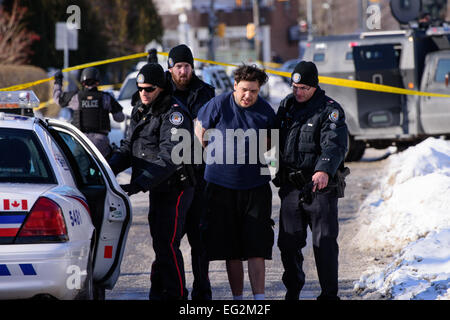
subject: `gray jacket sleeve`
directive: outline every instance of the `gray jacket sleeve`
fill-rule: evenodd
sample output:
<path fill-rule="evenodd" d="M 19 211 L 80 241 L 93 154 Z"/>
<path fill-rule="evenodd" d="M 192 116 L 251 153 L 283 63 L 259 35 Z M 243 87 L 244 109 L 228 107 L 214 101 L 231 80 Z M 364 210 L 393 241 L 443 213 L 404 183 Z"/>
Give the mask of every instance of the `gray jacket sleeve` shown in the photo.
<path fill-rule="evenodd" d="M 78 95 L 74 92 L 63 92 L 62 89 L 62 85 L 54 83 L 53 95 L 53 99 L 56 103 L 62 107 L 62 108 L 67 107 L 73 110 L 78 110 L 79 106 L 78 99 Z"/>

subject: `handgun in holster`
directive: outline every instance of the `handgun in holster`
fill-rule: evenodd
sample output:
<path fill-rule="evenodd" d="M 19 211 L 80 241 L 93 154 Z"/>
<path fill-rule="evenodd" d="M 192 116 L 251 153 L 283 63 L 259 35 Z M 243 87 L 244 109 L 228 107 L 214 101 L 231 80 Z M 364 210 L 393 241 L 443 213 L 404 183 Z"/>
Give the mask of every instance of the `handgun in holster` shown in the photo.
<path fill-rule="evenodd" d="M 343 198 L 345 194 L 345 190 L 346 186 L 345 178 L 350 174 L 350 169 L 347 167 L 341 167 L 336 173 L 336 185 L 337 197 L 339 198 Z"/>

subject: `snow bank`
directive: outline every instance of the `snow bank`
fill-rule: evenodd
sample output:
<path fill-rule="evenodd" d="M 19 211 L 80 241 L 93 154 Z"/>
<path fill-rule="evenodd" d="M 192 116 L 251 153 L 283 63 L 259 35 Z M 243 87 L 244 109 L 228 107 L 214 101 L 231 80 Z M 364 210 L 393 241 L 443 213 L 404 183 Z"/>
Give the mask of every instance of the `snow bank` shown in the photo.
<path fill-rule="evenodd" d="M 430 138 L 415 146 L 389 158 L 385 177 L 380 182 L 380 188 L 371 193 L 360 208 L 361 227 L 354 239 L 354 245 L 361 250 L 381 250 L 395 254 L 394 261 L 384 269 L 371 268 L 363 274 L 354 289 L 362 294 L 377 293 L 382 297 L 396 299 L 450 299 L 450 141 Z"/>
<path fill-rule="evenodd" d="M 397 252 L 403 248 L 410 242 L 425 236 L 431 231 L 436 231 L 446 228 L 450 228 L 450 142 L 444 140 L 429 138 L 417 146 L 409 148 L 403 152 L 389 157 L 385 178 L 380 181 L 380 187 L 369 195 L 360 208 L 360 215 L 361 227 L 354 240 L 354 244 L 362 250 L 374 249 L 378 250 L 383 249 L 388 252 Z"/>

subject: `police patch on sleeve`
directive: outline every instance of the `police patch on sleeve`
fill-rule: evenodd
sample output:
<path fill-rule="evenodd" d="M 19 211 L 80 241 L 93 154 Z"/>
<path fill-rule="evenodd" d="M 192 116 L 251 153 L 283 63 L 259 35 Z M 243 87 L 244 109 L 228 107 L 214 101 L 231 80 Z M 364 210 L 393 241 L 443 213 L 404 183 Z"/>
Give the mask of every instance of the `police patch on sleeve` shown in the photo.
<path fill-rule="evenodd" d="M 177 126 L 183 123 L 184 119 L 183 115 L 179 112 L 172 112 L 169 117 L 169 121 L 174 125 L 178 125 Z"/>
<path fill-rule="evenodd" d="M 337 122 L 339 118 L 339 111 L 337 109 L 333 109 L 329 116 L 329 119 L 333 122 Z"/>

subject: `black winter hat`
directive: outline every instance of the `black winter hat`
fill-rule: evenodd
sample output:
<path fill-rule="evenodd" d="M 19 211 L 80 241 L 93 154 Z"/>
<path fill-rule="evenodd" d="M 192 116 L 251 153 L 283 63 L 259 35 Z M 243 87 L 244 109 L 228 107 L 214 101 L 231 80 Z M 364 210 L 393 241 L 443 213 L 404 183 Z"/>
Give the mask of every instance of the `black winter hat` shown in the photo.
<path fill-rule="evenodd" d="M 172 48 L 169 53 L 168 66 L 168 68 L 172 68 L 177 62 L 184 62 L 189 63 L 194 69 L 194 61 L 192 53 L 189 47 L 184 44 L 182 44 Z"/>
<path fill-rule="evenodd" d="M 161 65 L 157 63 L 148 63 L 141 68 L 137 76 L 136 80 L 137 84 L 140 84 L 145 83 L 154 85 L 161 88 L 164 88 L 166 83 L 164 70 L 163 69 Z"/>
<path fill-rule="evenodd" d="M 318 71 L 316 66 L 313 62 L 305 61 L 300 61 L 295 67 L 292 73 L 291 78 L 291 82 L 298 84 L 304 84 L 313 87 L 317 87 L 319 82 L 318 77 Z"/>

